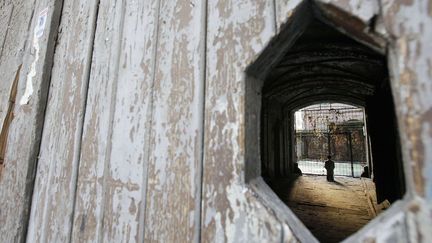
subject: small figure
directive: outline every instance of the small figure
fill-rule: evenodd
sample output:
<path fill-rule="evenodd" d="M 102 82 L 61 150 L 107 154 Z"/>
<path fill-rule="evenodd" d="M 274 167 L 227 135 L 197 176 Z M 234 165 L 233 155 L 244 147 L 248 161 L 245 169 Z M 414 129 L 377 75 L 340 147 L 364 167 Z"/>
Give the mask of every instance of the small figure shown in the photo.
<path fill-rule="evenodd" d="M 369 178 L 370 177 L 369 174 L 368 166 L 366 166 L 368 165 L 364 166 L 364 169 L 361 175 L 361 177 L 365 177 Z"/>
<path fill-rule="evenodd" d="M 334 171 L 335 165 L 333 161 L 332 162 L 331 157 L 330 155 L 326 157 L 329 160 L 325 161 L 324 169 L 325 168 L 327 172 L 327 181 L 332 182 L 334 182 Z"/>
<path fill-rule="evenodd" d="M 293 173 L 298 175 L 302 176 L 302 172 L 300 168 L 298 167 L 298 163 L 294 163 Z"/>

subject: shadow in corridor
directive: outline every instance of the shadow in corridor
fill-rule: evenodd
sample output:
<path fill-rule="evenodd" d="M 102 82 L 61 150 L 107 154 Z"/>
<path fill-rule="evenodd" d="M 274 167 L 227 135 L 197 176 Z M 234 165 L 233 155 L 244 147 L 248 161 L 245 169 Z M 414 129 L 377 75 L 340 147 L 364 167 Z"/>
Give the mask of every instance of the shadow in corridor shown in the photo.
<path fill-rule="evenodd" d="M 325 176 L 304 175 L 293 179 L 280 179 L 269 182 L 273 189 L 278 195 L 289 207 L 312 233 L 316 238 L 322 242 L 339 242 L 346 238 L 357 231 L 375 217 L 379 208 L 376 204 L 376 197 L 371 187 L 373 184 L 370 179 L 346 177 L 336 177 L 334 182 L 327 182 Z"/>

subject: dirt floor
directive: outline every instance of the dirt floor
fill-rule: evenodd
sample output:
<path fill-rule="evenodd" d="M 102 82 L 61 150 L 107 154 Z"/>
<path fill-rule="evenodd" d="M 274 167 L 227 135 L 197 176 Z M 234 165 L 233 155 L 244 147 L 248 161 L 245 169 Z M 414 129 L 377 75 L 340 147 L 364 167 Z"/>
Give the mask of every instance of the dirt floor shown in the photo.
<path fill-rule="evenodd" d="M 374 190 L 374 185 L 370 179 L 345 177 L 335 177 L 335 182 L 327 182 L 325 176 L 321 176 L 304 175 L 294 180 L 283 179 L 271 183 L 275 191 L 280 197 L 314 235 L 318 239 L 322 242 L 339 242 L 354 233 L 376 216 L 377 212 L 381 211 L 382 205 L 377 205 Z"/>

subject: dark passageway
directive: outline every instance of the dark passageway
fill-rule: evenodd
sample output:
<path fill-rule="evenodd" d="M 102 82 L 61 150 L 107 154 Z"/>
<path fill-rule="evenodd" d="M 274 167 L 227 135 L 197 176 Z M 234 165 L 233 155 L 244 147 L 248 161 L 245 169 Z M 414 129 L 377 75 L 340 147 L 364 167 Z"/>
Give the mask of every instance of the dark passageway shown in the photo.
<path fill-rule="evenodd" d="M 318 19 L 314 17 L 291 47 L 285 51 L 283 58 L 274 66 L 264 80 L 262 92 L 260 140 L 261 144 L 261 174 L 270 186 L 315 235 L 320 240 L 331 242 L 342 240 L 359 229 L 375 216 L 371 211 L 371 205 L 385 205 L 401 198 L 405 194 L 404 177 L 400 152 L 399 138 L 395 112 L 385 55 L 369 47 L 374 43 L 367 45 L 360 43 Z M 358 130 L 362 130 L 362 168 L 366 165 L 370 179 L 359 179 L 359 172 L 352 171 L 352 177 L 339 177 L 338 183 L 328 184 L 323 177 L 310 176 L 297 177 L 293 175 L 294 167 L 300 156 L 296 142 L 295 120 L 294 113 L 301 108 L 324 103 L 338 103 L 361 107 L 364 115 Z M 348 218 L 353 219 L 352 227 L 338 228 L 331 223 L 342 226 Z M 318 230 L 313 228 L 309 222 L 318 222 L 323 228 Z M 329 149 L 328 153 L 334 156 L 340 156 L 337 151 Z M 308 155 L 318 151 L 307 151 Z M 352 132 L 348 141 L 352 142 Z M 320 156 L 328 156 L 325 151 Z M 351 202 L 344 202 L 348 197 Z M 373 191 L 373 196 L 368 192 Z M 328 198 L 332 199 L 325 203 Z"/>

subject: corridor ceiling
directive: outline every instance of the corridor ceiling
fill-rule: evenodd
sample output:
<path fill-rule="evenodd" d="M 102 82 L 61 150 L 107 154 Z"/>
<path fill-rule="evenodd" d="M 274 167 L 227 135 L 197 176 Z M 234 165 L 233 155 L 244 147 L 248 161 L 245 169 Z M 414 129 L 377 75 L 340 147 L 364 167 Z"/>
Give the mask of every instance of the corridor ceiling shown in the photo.
<path fill-rule="evenodd" d="M 273 69 L 265 80 L 263 92 L 264 98 L 276 99 L 281 103 L 294 108 L 300 106 L 325 101 L 335 101 L 349 103 L 356 105 L 364 105 L 367 98 L 373 94 L 376 86 L 386 78 L 387 69 L 385 57 L 366 46 L 348 37 L 337 30 L 319 21 L 315 18 L 295 43 L 287 52 L 282 59 Z"/>

